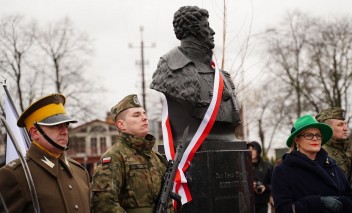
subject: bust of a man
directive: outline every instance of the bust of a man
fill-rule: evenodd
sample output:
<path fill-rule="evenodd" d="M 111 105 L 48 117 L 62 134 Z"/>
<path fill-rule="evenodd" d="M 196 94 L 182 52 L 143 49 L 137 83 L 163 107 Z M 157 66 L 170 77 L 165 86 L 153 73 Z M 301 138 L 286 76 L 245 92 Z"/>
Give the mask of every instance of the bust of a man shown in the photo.
<path fill-rule="evenodd" d="M 215 70 L 212 64 L 212 59 L 214 44 L 214 31 L 209 25 L 208 19 L 209 17 L 208 11 L 195 6 L 184 6 L 175 12 L 173 21 L 174 31 L 176 36 L 181 42 L 180 46 L 176 47 L 161 57 L 156 70 L 153 75 L 153 79 L 150 87 L 164 94 L 168 103 L 169 119 L 175 144 L 181 143 L 182 134 L 184 129 L 189 125 L 189 137 L 192 137 L 197 130 L 210 104 L 213 94 Z M 228 72 L 220 71 L 224 81 L 224 87 L 221 101 L 216 120 L 211 131 L 205 141 L 236 141 L 235 130 L 240 123 L 239 106 L 235 93 L 235 88 Z"/>

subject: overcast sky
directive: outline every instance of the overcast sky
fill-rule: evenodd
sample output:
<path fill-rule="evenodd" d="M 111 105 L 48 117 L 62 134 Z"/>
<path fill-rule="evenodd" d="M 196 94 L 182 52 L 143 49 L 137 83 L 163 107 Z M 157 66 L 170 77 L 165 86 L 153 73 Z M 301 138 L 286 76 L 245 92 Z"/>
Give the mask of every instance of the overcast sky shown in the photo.
<path fill-rule="evenodd" d="M 144 52 L 145 59 L 148 63 L 145 67 L 146 79 L 150 80 L 153 72 L 156 68 L 159 57 L 180 43 L 173 34 L 172 20 L 174 12 L 181 6 L 190 5 L 196 5 L 209 11 L 210 16 L 209 20 L 211 27 L 216 31 L 215 40 L 217 51 L 221 47 L 223 4 L 224 0 L 86 0 L 1 0 L 0 14 L 21 14 L 37 19 L 40 24 L 59 20 L 67 16 L 71 18 L 78 29 L 89 34 L 90 38 L 94 40 L 95 53 L 92 59 L 92 63 L 87 71 L 100 85 L 104 85 L 107 91 L 104 95 L 96 98 L 102 99 L 101 119 L 109 109 L 125 96 L 132 93 L 140 93 L 141 69 L 136 63 L 140 58 L 140 43 L 141 39 L 140 26 L 144 26 L 143 37 L 144 43 L 147 47 Z M 312 15 L 327 16 L 352 13 L 352 0 L 346 0 L 226 0 L 228 12 L 227 26 L 229 34 L 228 39 L 228 49 L 236 49 L 243 41 L 242 36 L 247 34 L 258 35 L 268 27 L 276 25 L 288 10 L 299 9 Z M 129 49 L 129 42 L 134 48 Z M 221 53 L 215 51 L 219 58 Z M 232 64 L 226 63 L 225 68 Z M 234 57 L 230 53 L 229 58 Z M 155 47 L 150 46 L 155 43 Z"/>

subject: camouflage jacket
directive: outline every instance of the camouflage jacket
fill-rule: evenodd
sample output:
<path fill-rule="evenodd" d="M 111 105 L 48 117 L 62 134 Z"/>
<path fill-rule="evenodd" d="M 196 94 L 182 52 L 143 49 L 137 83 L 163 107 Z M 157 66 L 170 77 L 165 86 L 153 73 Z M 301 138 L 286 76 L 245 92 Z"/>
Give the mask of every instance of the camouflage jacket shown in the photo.
<path fill-rule="evenodd" d="M 161 155 L 151 150 L 155 142 L 155 138 L 151 135 L 147 135 L 146 139 L 136 137 L 126 133 L 120 133 L 116 143 L 104 153 L 96 169 L 92 179 L 92 208 L 93 212 L 131 212 L 152 213 L 160 191 L 163 176 L 166 170 L 166 166 Z"/>
<path fill-rule="evenodd" d="M 333 139 L 330 139 L 323 147 L 327 152 L 329 156 L 335 160 L 337 164 L 343 171 L 349 181 L 351 180 L 352 159 L 352 149 L 349 140 L 343 141 L 337 141 Z"/>

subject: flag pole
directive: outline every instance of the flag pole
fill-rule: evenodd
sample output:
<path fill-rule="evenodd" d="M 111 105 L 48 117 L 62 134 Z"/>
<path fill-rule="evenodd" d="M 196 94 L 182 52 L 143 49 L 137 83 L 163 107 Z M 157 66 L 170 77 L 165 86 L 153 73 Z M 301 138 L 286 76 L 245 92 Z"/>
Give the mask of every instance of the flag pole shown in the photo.
<path fill-rule="evenodd" d="M 29 189 L 35 213 L 40 213 L 40 209 L 39 202 L 36 190 L 31 173 L 26 160 L 24 158 L 21 152 L 21 150 L 15 137 L 6 119 L 1 116 L 0 118 L 2 123 L 6 130 L 18 155 L 23 168 Z M 7 98 L 8 101 L 9 99 L 9 104 L 13 107 L 11 107 L 17 119 L 19 117 L 13 101 L 7 89 L 6 82 L 6 78 L 0 74 L 4 81 L 1 82 L 3 85 Z M 22 135 L 28 148 L 30 143 L 30 139 L 28 133 L 22 128 L 20 128 L 21 132 Z"/>
<path fill-rule="evenodd" d="M 28 165 L 21 152 L 18 144 L 16 139 L 13 134 L 13 133 L 8 124 L 6 120 L 1 116 L 0 118 L 2 123 L 11 139 L 14 146 L 19 156 L 19 158 L 23 167 L 24 172 L 26 177 L 30 192 L 30 193 L 32 200 L 35 213 L 40 213 L 40 210 L 38 198 L 33 180 Z"/>
<path fill-rule="evenodd" d="M 13 101 L 7 88 L 6 79 L 1 75 L 4 79 L 3 83 L 2 81 L 3 87 L 4 89 L 9 101 L 10 105 L 13 106 L 12 108 L 16 116 L 17 119 L 19 116 L 19 115 L 16 109 Z M 27 131 L 26 131 L 22 128 L 20 128 L 21 132 L 22 135 L 25 140 L 25 142 L 28 150 L 30 143 L 30 139 Z"/>
<path fill-rule="evenodd" d="M 3 206 L 2 210 L 6 211 L 5 212 L 5 213 L 9 213 L 8 209 L 5 202 L 3 197 L 0 191 L 0 196 L 1 202 Z"/>

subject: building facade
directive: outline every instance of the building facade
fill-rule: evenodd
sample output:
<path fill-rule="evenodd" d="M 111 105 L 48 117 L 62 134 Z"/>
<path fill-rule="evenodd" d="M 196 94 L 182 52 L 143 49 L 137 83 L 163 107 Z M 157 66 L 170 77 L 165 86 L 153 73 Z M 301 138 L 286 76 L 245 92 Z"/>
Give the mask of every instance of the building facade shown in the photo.
<path fill-rule="evenodd" d="M 116 126 L 112 122 L 106 121 L 102 121 L 97 119 L 84 124 L 73 128 L 69 130 L 70 140 L 69 148 L 67 152 L 68 156 L 82 164 L 88 171 L 91 175 L 93 173 L 94 169 L 102 154 L 110 147 L 114 144 L 119 133 Z"/>

